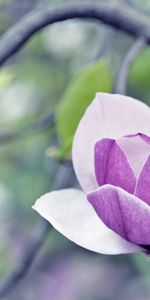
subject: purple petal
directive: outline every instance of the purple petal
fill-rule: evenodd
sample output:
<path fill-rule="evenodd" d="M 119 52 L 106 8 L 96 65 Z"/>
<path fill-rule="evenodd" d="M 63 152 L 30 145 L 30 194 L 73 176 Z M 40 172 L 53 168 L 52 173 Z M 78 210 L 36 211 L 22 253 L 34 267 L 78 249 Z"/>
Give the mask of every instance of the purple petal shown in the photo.
<path fill-rule="evenodd" d="M 150 144 L 149 144 L 144 140 L 148 140 L 149 137 L 144 135 L 145 134 L 138 133 L 140 134 L 132 135 L 128 136 L 117 139 L 117 142 L 118 144 L 126 155 L 131 166 L 137 179 L 138 177 L 140 172 L 144 165 L 144 164 L 148 157 L 150 153 Z"/>
<path fill-rule="evenodd" d="M 122 188 L 131 193 L 133 193 L 135 188 L 136 180 L 136 178 L 130 166 L 126 156 L 124 153 L 114 140 L 110 139 L 103 139 L 95 144 L 95 167 L 96 177 L 99 185 L 103 185 L 108 183 Z"/>
<path fill-rule="evenodd" d="M 82 187 L 85 191 L 89 191 L 98 187 L 95 174 L 94 163 L 94 147 L 95 143 L 101 139 L 106 137 L 115 139 L 129 134 L 134 134 L 140 132 L 148 134 L 150 129 L 150 111 L 148 106 L 139 101 L 132 98 L 119 95 L 115 95 L 100 93 L 98 93 L 95 99 L 88 108 L 85 113 L 79 124 L 78 128 L 76 132 L 73 144 L 73 150 L 72 154 L 74 167 L 79 181 Z"/>
<path fill-rule="evenodd" d="M 64 189 L 57 191 L 53 191 L 45 195 L 38 199 L 33 207 L 37 212 L 54 226 L 56 230 L 57 230 L 69 239 L 81 246 L 85 248 L 99 253 L 108 254 L 113 254 L 128 253 L 137 252 L 142 249 L 136 245 L 132 243 L 128 242 L 111 230 L 101 221 L 88 201 L 87 202 L 86 196 L 83 192 L 75 189 Z"/>
<path fill-rule="evenodd" d="M 88 194 L 88 199 L 91 203 L 102 221 L 110 228 L 115 232 L 125 239 L 129 241 L 137 244 L 146 245 L 150 245 L 150 207 L 144 202 L 138 198 L 132 195 L 120 188 L 109 185 L 105 185 L 100 188 L 96 191 L 94 191 Z"/>
<path fill-rule="evenodd" d="M 134 194 L 138 197 L 144 201 L 149 205 L 150 205 L 150 156 L 149 156 L 143 168 L 140 173 L 139 178 L 138 178 Z"/>

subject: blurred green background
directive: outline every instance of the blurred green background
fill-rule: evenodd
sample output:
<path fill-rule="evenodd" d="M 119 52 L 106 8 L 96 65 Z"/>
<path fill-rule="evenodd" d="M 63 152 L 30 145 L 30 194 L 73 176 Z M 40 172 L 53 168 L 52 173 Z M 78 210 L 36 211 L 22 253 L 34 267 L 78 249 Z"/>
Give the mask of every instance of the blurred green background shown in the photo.
<path fill-rule="evenodd" d="M 37 34 L 25 45 L 21 51 L 7 61 L 0 71 L 0 282 L 2 282 L 16 265 L 30 239 L 31 232 L 41 218 L 30 208 L 37 198 L 51 189 L 58 167 L 57 157 L 69 159 L 72 137 L 78 122 L 87 106 L 92 100 L 96 91 L 104 91 L 109 92 L 113 91 L 121 63 L 126 53 L 133 43 L 134 39 L 123 33 L 92 21 L 86 22 L 76 20 L 62 22 L 48 27 Z M 21 282 L 5 299 L 16 300 L 31 300 L 35 299 L 49 300 L 122 300 L 127 299 L 150 300 L 150 259 L 142 254 L 110 256 L 100 255 L 87 251 L 70 242 L 53 229 L 49 234 L 47 239 L 27 276 Z M 127 94 L 150 104 L 150 48 L 146 46 L 137 57 L 129 73 L 127 85 Z M 27 0 L 23 1 L 15 0 L 0 0 L 0 35 L 4 33 L 28 12 L 36 8 L 42 8 L 49 3 L 66 2 L 70 1 Z M 25 135 L 22 130 L 18 135 L 18 131 L 52 112 L 56 114 L 57 124 L 56 128 L 59 139 L 57 144 L 58 148 L 53 151 L 49 148 L 54 141 L 54 130 L 48 127 L 43 130 L 28 130 Z M 131 0 L 126 2 L 137 9 L 150 16 L 150 0 Z M 10 132 L 16 132 L 16 137 L 5 141 L 3 136 Z M 120 6 L 124 2 L 120 0 Z"/>

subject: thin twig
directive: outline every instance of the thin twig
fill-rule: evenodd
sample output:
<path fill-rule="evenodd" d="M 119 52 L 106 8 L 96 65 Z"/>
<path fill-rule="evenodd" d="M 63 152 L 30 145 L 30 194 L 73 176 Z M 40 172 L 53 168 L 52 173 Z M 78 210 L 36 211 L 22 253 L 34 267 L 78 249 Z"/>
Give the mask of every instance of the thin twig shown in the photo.
<path fill-rule="evenodd" d="M 0 44 L 0 66 L 10 57 L 14 54 L 37 32 L 43 28 L 53 23 L 70 19 L 75 18 L 90 19 L 94 19 L 105 23 L 123 31 L 133 36 L 143 37 L 147 43 L 150 43 L 150 23 L 149 18 L 133 9 L 127 5 L 120 5 L 111 3 L 98 3 L 74 3 L 64 5 L 64 4 L 53 7 L 49 6 L 42 10 L 32 12 L 23 18 L 22 21 L 9 30 L 1 39 Z M 1 298 L 10 293 L 27 274 L 41 247 L 49 231 L 50 226 L 47 222 L 43 222 L 38 226 L 32 236 L 28 246 L 23 254 L 22 254 L 19 265 L 15 268 L 4 283 L 0 290 L 0 296 Z M 60 172 L 56 180 L 55 188 L 63 188 L 70 185 L 70 178 L 72 182 L 72 177 L 69 172 L 65 174 L 63 169 L 63 173 Z"/>
<path fill-rule="evenodd" d="M 17 265 L 8 277 L 4 282 L 0 289 L 0 298 L 2 298 L 10 293 L 13 289 L 17 287 L 20 282 L 28 273 L 40 250 L 51 228 L 52 228 L 50 224 L 46 221 L 42 220 L 38 224 L 33 231 L 31 235 L 31 237 L 25 250 L 20 257 L 18 265 Z M 53 189 L 58 189 L 65 188 L 73 186 L 75 181 L 75 177 L 73 169 L 71 163 L 66 163 L 68 164 L 62 165 L 58 168 L 58 172 L 53 186 Z"/>
<path fill-rule="evenodd" d="M 150 44 L 150 22 L 149 17 L 138 11 L 128 5 L 123 3 L 119 4 L 118 1 L 114 3 L 105 1 L 105 3 L 100 2 L 96 2 L 88 3 L 90 2 L 78 3 L 70 3 L 51 6 L 51 5 L 39 10 L 35 10 L 28 14 L 19 22 L 1 37 L 0 44 L 0 65 L 2 65 L 7 59 L 18 51 L 35 33 L 39 31 L 43 28 L 51 24 L 62 21 L 70 19 L 79 18 L 88 20 L 91 19 L 95 20 L 100 21 L 113 27 L 121 30 L 135 37 L 141 37 L 145 38 L 146 42 Z"/>
<path fill-rule="evenodd" d="M 139 38 L 131 47 L 127 53 L 124 59 L 119 72 L 117 81 L 116 82 L 115 92 L 121 94 L 126 94 L 126 91 L 127 79 L 129 71 L 137 56 L 141 50 L 145 47 L 146 41 L 144 38 Z"/>
<path fill-rule="evenodd" d="M 18 264 L 3 284 L 0 289 L 0 298 L 2 298 L 8 294 L 27 274 L 32 264 L 40 250 L 46 238 L 50 228 L 51 228 L 49 223 L 45 221 L 41 221 L 37 226 L 32 234 L 28 245 L 25 250 L 22 254 L 20 260 Z"/>
<path fill-rule="evenodd" d="M 54 115 L 51 113 L 47 115 L 42 117 L 41 117 L 32 123 L 25 126 L 25 127 L 17 129 L 13 131 L 1 131 L 0 129 L 0 145 L 3 144 L 3 145 L 7 143 L 15 141 L 21 138 L 30 133 L 35 133 L 35 131 L 42 131 L 48 128 L 54 128 L 55 123 L 54 119 Z"/>

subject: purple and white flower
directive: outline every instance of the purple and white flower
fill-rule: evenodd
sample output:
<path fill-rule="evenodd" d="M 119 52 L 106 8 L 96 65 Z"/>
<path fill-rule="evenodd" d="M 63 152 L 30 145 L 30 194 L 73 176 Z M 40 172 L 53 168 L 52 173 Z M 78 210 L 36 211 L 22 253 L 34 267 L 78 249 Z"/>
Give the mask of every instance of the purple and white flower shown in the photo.
<path fill-rule="evenodd" d="M 74 242 L 83 247 L 99 253 L 112 254 L 129 253 L 148 250 L 150 249 L 150 136 L 150 108 L 145 104 L 132 98 L 120 95 L 114 95 L 98 93 L 90 106 L 89 106 L 79 124 L 74 138 L 72 154 L 74 168 L 81 187 L 82 191 L 74 189 L 66 189 L 58 191 L 53 191 L 45 195 L 38 199 L 33 207 L 37 212 L 47 220 L 60 232 Z"/>

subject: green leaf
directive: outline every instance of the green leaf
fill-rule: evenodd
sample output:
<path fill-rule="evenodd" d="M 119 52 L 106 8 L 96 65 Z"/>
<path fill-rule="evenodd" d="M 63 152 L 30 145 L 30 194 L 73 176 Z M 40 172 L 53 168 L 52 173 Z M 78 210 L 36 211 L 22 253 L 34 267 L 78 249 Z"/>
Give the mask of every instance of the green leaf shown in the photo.
<path fill-rule="evenodd" d="M 95 63 L 90 65 L 79 74 L 71 81 L 62 98 L 57 107 L 56 114 L 56 121 L 57 133 L 59 138 L 60 144 L 60 152 L 65 156 L 70 152 L 72 144 L 73 137 L 78 124 L 86 109 L 91 102 L 94 98 L 97 92 L 111 92 L 112 87 L 112 83 L 111 72 L 110 72 L 107 60 L 103 58 Z"/>
<path fill-rule="evenodd" d="M 14 78 L 15 77 L 12 70 L 10 68 L 6 67 L 5 69 L 0 70 L 0 88 L 7 87 L 11 82 Z"/>

